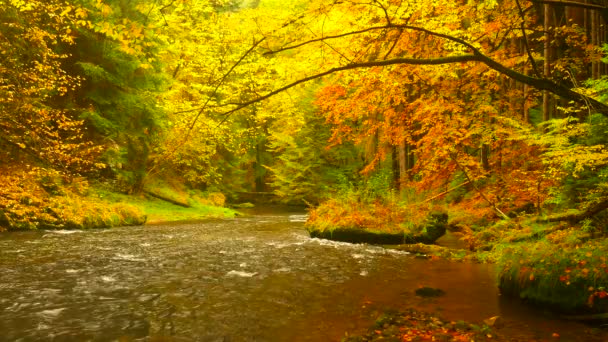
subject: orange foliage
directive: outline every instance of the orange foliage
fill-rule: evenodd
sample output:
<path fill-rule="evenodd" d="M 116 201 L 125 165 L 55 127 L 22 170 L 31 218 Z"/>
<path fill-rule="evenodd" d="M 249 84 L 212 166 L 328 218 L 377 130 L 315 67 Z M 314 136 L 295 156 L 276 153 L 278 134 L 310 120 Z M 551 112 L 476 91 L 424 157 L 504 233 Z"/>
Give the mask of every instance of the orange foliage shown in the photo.
<path fill-rule="evenodd" d="M 468 62 L 436 65 L 417 65 L 403 64 L 354 70 L 336 76 L 317 95 L 316 103 L 333 130 L 330 146 L 348 141 L 356 143 L 365 150 L 367 166 L 361 171 L 365 174 L 373 171 L 399 147 L 405 145 L 414 150 L 415 162 L 406 185 L 419 191 L 434 194 L 445 191 L 458 175 L 466 174 L 484 196 L 473 194 L 474 200 L 502 208 L 505 212 L 531 204 L 538 205 L 547 198 L 549 189 L 558 180 L 548 175 L 541 160 L 543 149 L 526 138 L 526 129 L 531 129 L 527 111 L 536 104 L 539 92 L 530 87 L 526 88 L 484 64 Z M 497 5 L 474 2 L 441 2 L 430 7 L 425 1 L 406 8 L 401 2 L 385 4 L 380 15 L 370 6 L 360 5 L 353 9 L 364 26 L 386 21 L 396 27 L 374 40 L 366 36 L 350 37 L 352 47 L 365 41 L 366 53 L 360 51 L 352 60 L 392 58 L 439 58 L 471 52 L 468 48 L 431 32 L 448 35 L 469 42 L 492 59 L 518 72 L 529 73 L 532 65 L 522 44 L 521 20 L 526 28 L 538 28 L 539 22 L 533 10 L 521 17 L 516 1 L 505 1 Z M 561 82 L 566 80 L 565 70 L 576 70 L 579 80 L 585 78 L 584 60 L 591 58 L 592 49 L 587 46 L 584 32 L 572 23 L 552 29 L 553 43 L 563 51 L 553 70 L 553 79 Z M 542 46 L 542 41 L 530 39 L 526 42 L 533 48 Z M 398 29 L 403 20 L 409 25 L 406 29 Z M 468 20 L 484 17 L 490 20 Z"/>
<path fill-rule="evenodd" d="M 331 199 L 325 202 L 320 206 L 310 211 L 310 215 L 307 224 L 316 225 L 322 225 L 326 224 L 333 228 L 338 227 L 356 228 L 387 232 L 399 232 L 404 230 L 403 224 L 407 224 L 412 227 L 420 226 L 427 216 L 429 212 L 433 209 L 431 205 L 415 205 L 404 207 L 392 202 L 383 201 L 377 200 L 370 203 L 362 201 L 354 197 L 347 198 Z"/>

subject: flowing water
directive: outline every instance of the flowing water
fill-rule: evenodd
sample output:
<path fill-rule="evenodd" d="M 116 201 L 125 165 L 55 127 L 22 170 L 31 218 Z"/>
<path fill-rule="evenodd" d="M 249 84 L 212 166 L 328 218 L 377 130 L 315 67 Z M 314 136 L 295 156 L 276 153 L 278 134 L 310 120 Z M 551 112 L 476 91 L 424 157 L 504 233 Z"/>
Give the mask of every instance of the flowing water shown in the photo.
<path fill-rule="evenodd" d="M 553 332 L 559 333 L 564 341 L 587 341 L 583 334 L 588 328 L 579 324 L 552 319 L 519 304 L 500 297 L 496 288 L 492 266 L 418 259 L 404 253 L 373 246 L 339 243 L 309 238 L 303 227 L 305 214 L 280 212 L 226 220 L 187 224 L 116 228 L 107 230 L 17 232 L 0 235 L 0 340 L 5 341 L 159 341 L 339 341 L 346 331 L 360 332 L 366 329 L 383 309 L 412 307 L 439 312 L 445 319 L 479 321 L 498 314 L 506 320 L 504 330 L 517 331 L 525 339 L 549 340 Z M 419 286 L 439 287 L 447 293 L 444 297 L 425 299 L 413 295 Z"/>

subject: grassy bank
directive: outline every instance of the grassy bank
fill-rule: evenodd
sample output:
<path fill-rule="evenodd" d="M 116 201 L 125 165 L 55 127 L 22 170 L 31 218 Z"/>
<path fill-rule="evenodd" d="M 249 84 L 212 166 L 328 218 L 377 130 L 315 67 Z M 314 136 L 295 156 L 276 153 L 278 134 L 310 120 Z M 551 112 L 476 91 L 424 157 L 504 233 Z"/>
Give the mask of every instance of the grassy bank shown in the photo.
<path fill-rule="evenodd" d="M 136 195 L 127 195 L 113 191 L 103 184 L 91 185 L 83 178 L 66 179 L 65 175 L 41 168 L 34 168 L 27 172 L 10 170 L 0 174 L 0 213 L 0 230 L 59 229 L 73 229 L 106 228 L 119 226 L 140 225 L 148 223 L 170 222 L 213 218 L 234 217 L 237 212 L 224 207 L 225 197 L 218 193 L 206 193 L 173 187 L 161 182 L 157 182 L 147 188 L 143 193 Z"/>
<path fill-rule="evenodd" d="M 237 212 L 229 208 L 223 207 L 224 203 L 212 202 L 208 198 L 200 196 L 185 197 L 187 201 L 187 206 L 179 205 L 147 195 L 142 195 L 134 196 L 104 191 L 99 191 L 98 196 L 109 203 L 132 205 L 140 209 L 147 218 L 146 223 L 151 224 L 170 222 L 189 221 L 201 220 L 215 218 L 229 218 L 237 216 Z M 222 197 L 218 194 L 214 194 L 213 197 Z"/>

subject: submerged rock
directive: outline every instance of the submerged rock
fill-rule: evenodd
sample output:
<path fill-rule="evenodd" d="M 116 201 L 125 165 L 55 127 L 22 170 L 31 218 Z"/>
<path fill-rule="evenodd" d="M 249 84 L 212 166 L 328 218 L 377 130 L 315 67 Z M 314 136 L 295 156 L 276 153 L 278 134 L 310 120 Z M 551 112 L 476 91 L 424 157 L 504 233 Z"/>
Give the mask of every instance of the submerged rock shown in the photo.
<path fill-rule="evenodd" d="M 495 328 L 500 328 L 504 326 L 504 322 L 502 318 L 499 316 L 493 316 L 483 321 L 487 326 Z"/>
<path fill-rule="evenodd" d="M 427 287 L 423 287 L 416 289 L 415 294 L 418 296 L 426 298 L 431 297 L 439 297 L 445 295 L 445 291 L 442 290 L 437 288 Z"/>

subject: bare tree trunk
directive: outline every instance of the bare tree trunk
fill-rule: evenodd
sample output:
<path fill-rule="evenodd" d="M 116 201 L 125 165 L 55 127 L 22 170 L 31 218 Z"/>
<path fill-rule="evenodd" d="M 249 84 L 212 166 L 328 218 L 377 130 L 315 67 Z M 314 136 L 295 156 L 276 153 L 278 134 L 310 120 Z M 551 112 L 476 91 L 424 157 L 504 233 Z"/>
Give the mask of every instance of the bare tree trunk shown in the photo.
<path fill-rule="evenodd" d="M 490 150 L 490 146 L 487 144 L 482 144 L 481 151 L 481 160 L 482 166 L 485 171 L 489 171 L 490 169 L 489 158 Z"/>
<path fill-rule="evenodd" d="M 408 179 L 407 156 L 407 144 L 408 143 L 404 142 L 403 143 L 399 145 L 399 185 L 400 185 L 399 189 L 402 190 Z"/>
<path fill-rule="evenodd" d="M 544 32 L 545 30 L 544 39 L 545 37 L 544 46 L 544 64 L 543 71 L 544 77 L 549 78 L 550 74 L 551 51 L 550 44 L 551 36 L 549 32 L 550 23 L 551 15 L 550 7 L 547 3 L 544 6 Z M 543 121 L 548 121 L 551 117 L 551 94 L 547 90 L 543 90 L 543 102 L 542 106 L 543 110 Z"/>
<path fill-rule="evenodd" d="M 408 180 L 411 180 L 413 175 L 412 176 L 412 171 L 414 167 L 415 163 L 414 147 L 412 145 L 408 144 L 406 146 L 406 162 L 407 160 L 406 167 L 406 176 Z"/>
<path fill-rule="evenodd" d="M 599 32 L 598 33 L 598 46 L 603 46 L 603 45 L 606 41 L 606 24 L 607 24 L 604 18 L 598 13 Z M 598 78 L 606 74 L 606 63 L 601 62 L 603 63 L 599 63 L 599 73 Z"/>
<path fill-rule="evenodd" d="M 599 20 L 597 11 L 593 11 L 589 12 L 591 25 L 590 34 L 591 42 L 592 46 L 598 46 L 598 40 L 599 27 L 598 22 Z M 599 76 L 600 63 L 596 60 L 592 60 L 592 72 L 591 77 L 598 80 Z"/>
<path fill-rule="evenodd" d="M 528 86 L 524 84 L 523 87 L 523 102 L 522 106 L 523 114 L 523 118 L 526 123 L 529 123 L 530 121 L 528 103 L 527 99 L 528 95 Z"/>
<path fill-rule="evenodd" d="M 400 170 L 401 166 L 401 146 L 396 146 L 391 146 L 392 152 L 391 150 L 392 172 L 392 188 L 399 190 L 401 189 L 401 174 Z"/>
<path fill-rule="evenodd" d="M 597 43 L 601 46 L 603 46 L 606 42 L 606 25 L 608 24 L 606 21 L 606 17 L 602 16 L 600 16 L 601 23 L 600 28 L 601 26 L 600 41 Z M 600 71 L 600 77 L 607 74 L 608 72 L 608 65 L 605 63 L 600 63 L 601 68 Z"/>
<path fill-rule="evenodd" d="M 591 37 L 592 32 L 590 28 L 590 16 L 592 13 L 589 9 L 584 9 L 583 23 L 583 27 L 586 33 L 587 33 L 587 37 Z M 588 77 L 592 77 L 593 71 L 593 66 L 592 66 L 587 70 L 588 74 Z M 586 4 L 588 3 L 588 0 L 586 0 L 582 1 Z"/>
<path fill-rule="evenodd" d="M 530 122 L 528 107 L 527 99 L 529 90 L 527 84 L 522 84 L 522 106 L 521 104 L 522 112 L 522 117 L 525 122 L 528 123 Z M 526 43 L 522 40 L 520 40 L 521 44 L 520 45 L 520 53 L 526 53 Z M 528 62 L 524 62 L 522 69 L 522 74 L 527 75 L 528 73 Z"/>

